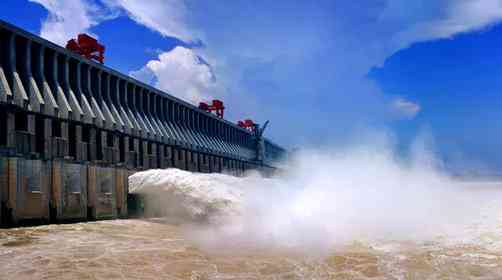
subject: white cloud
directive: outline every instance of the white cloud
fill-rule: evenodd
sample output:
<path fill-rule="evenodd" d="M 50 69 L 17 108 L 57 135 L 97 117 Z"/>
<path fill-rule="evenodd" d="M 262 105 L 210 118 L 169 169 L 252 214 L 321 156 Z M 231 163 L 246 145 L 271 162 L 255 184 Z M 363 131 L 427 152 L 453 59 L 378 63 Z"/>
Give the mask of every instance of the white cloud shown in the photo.
<path fill-rule="evenodd" d="M 415 43 L 450 38 L 458 34 L 475 31 L 485 28 L 502 20 L 502 0 L 450 0 L 438 1 L 434 0 L 420 1 L 387 0 L 384 9 L 378 17 L 377 25 L 373 26 L 377 31 L 377 34 L 383 33 L 385 35 L 378 39 L 383 51 L 378 57 L 375 65 L 381 65 L 385 59 L 401 49 L 405 49 Z"/>
<path fill-rule="evenodd" d="M 399 97 L 394 99 L 391 103 L 392 113 L 397 117 L 401 119 L 412 119 L 419 113 L 421 109 L 420 105 L 411 101 L 405 99 L 401 97 Z"/>
<path fill-rule="evenodd" d="M 150 0 L 146 1 L 142 0 L 103 0 L 109 7 L 120 8 L 124 9 L 128 13 L 129 17 L 138 23 L 158 32 L 164 36 L 176 37 L 177 38 L 186 41 L 190 41 L 194 39 L 193 31 L 186 26 L 186 10 L 185 1 L 181 0 Z"/>
<path fill-rule="evenodd" d="M 28 0 L 41 5 L 50 12 L 49 13 L 47 18 L 43 21 L 40 35 L 44 38 L 62 46 L 66 45 L 66 42 L 80 33 L 90 33 L 89 28 L 98 24 L 102 21 L 117 16 L 109 10 L 85 0 Z"/>
<path fill-rule="evenodd" d="M 43 21 L 40 33 L 41 36 L 53 42 L 64 46 L 68 40 L 75 37 L 80 33 L 90 33 L 89 29 L 103 21 L 117 17 L 123 9 L 129 17 L 138 23 L 160 33 L 161 35 L 175 37 L 181 40 L 190 41 L 194 38 L 193 33 L 186 26 L 185 20 L 186 8 L 183 0 L 149 0 L 148 2 L 136 0 L 104 0 L 100 2 L 91 0 L 28 0 L 42 5 L 49 13 L 47 18 Z M 91 35 L 97 37 L 96 33 Z"/>
<path fill-rule="evenodd" d="M 384 59 L 396 51 L 406 48 L 414 43 L 439 39 L 450 38 L 460 33 L 464 33 L 479 30 L 496 23 L 502 20 L 502 0 L 453 0 L 437 1 L 433 0 L 425 1 L 415 1 L 387 0 L 386 6 L 379 19 L 379 24 L 383 26 L 395 26 L 395 29 L 387 42 L 389 52 L 386 53 Z"/>
<path fill-rule="evenodd" d="M 223 91 L 217 83 L 210 67 L 200 59 L 198 55 L 193 50 L 179 46 L 170 51 L 159 54 L 158 59 L 149 61 L 142 69 L 129 73 L 134 77 L 148 83 L 153 83 L 153 85 L 173 95 L 188 101 L 195 103 L 202 101 L 208 101 L 213 98 L 220 96 Z"/>

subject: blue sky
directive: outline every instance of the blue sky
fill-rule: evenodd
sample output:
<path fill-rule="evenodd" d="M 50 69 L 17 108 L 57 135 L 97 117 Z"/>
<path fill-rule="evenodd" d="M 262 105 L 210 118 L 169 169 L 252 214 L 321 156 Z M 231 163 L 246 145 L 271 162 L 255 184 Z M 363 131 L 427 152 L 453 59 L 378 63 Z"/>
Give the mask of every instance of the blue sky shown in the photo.
<path fill-rule="evenodd" d="M 221 98 L 226 102 L 228 119 L 252 118 L 260 122 L 271 119 L 268 137 L 289 147 L 303 146 L 338 145 L 349 142 L 362 130 L 383 131 L 396 139 L 400 146 L 406 147 L 419 135 L 426 133 L 432 137 L 439 157 L 451 166 L 488 169 L 493 172 L 502 168 L 502 151 L 499 144 L 502 137 L 502 78 L 500 47 L 502 39 L 502 0 L 346 1 L 259 1 L 99 0 L 5 0 L 0 3 L 0 18 L 61 44 L 81 31 L 91 33 L 106 45 L 106 65 L 134 76 L 193 103 L 212 98 Z"/>

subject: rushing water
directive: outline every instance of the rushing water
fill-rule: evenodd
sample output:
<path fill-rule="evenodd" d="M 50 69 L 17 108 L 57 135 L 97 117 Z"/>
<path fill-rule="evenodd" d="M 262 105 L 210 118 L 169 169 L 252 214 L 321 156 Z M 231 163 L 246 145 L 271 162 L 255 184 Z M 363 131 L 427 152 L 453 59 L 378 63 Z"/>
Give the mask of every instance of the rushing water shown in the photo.
<path fill-rule="evenodd" d="M 502 279 L 502 250 L 496 246 L 491 246 L 491 242 L 501 243 L 501 235 L 491 231 L 481 234 L 482 244 L 472 243 L 462 243 L 450 244 L 441 239 L 424 242 L 391 240 L 375 243 L 355 241 L 333 249 L 328 255 L 318 256 L 280 249 L 258 250 L 237 248 L 219 252 L 203 250 L 186 238 L 182 227 L 164 223 L 160 220 L 115 220 L 76 224 L 54 225 L 4 230 L 0 230 L 0 279 L 7 279 Z"/>
<path fill-rule="evenodd" d="M 438 168 L 433 158 L 421 152 L 411 160 L 404 162 L 395 158 L 391 153 L 362 149 L 347 152 L 315 154 L 301 157 L 288 166 L 288 172 L 275 179 L 263 179 L 256 175 L 240 178 L 217 174 L 196 174 L 174 169 L 145 171 L 130 177 L 130 191 L 145 195 L 148 211 L 164 214 L 164 218 L 137 220 L 133 219 L 0 230 L 0 278 L 5 279 L 502 279 L 502 182 L 464 182 L 453 179 Z"/>

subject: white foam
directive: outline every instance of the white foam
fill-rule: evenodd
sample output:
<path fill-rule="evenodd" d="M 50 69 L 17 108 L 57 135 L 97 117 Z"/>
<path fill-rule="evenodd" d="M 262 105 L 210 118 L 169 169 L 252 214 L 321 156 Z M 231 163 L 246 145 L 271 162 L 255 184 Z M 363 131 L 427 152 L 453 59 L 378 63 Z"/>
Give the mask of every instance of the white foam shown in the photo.
<path fill-rule="evenodd" d="M 191 233 L 197 239 L 212 246 L 224 245 L 232 242 L 287 246 L 315 247 L 314 251 L 352 240 L 473 240 L 473 225 L 480 236 L 480 228 L 497 227 L 500 223 L 497 216 L 502 208 L 502 191 L 492 184 L 458 182 L 442 172 L 433 156 L 425 150 L 418 150 L 407 162 L 401 159 L 385 146 L 362 145 L 342 150 L 306 151 L 298 155 L 288 164 L 286 174 L 280 178 L 265 179 L 255 175 L 241 178 L 220 174 L 199 174 L 175 169 L 142 171 L 130 177 L 131 192 L 149 194 L 166 215 L 182 223 L 205 222 Z M 486 211 L 488 205 L 494 206 Z"/>
<path fill-rule="evenodd" d="M 246 185 L 253 184 L 252 181 L 258 179 L 255 177 L 249 177 L 245 179 L 219 173 L 209 174 L 193 173 L 173 168 L 163 170 L 159 169 L 150 170 L 136 173 L 129 178 L 130 192 L 145 195 L 147 200 L 148 207 L 154 211 L 158 211 L 167 216 L 179 222 L 183 222 L 187 223 L 196 221 L 217 222 L 216 217 L 221 217 L 227 215 L 233 215 L 238 213 L 242 204 L 243 194 Z"/>

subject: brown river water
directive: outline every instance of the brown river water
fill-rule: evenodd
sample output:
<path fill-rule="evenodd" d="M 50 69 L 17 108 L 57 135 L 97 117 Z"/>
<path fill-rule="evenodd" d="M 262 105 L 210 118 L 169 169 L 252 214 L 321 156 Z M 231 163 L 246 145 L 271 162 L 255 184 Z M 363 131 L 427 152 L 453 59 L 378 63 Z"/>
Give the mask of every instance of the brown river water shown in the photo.
<path fill-rule="evenodd" d="M 368 243 L 355 241 L 331 250 L 324 256 L 279 249 L 254 248 L 217 251 L 207 251 L 186 238 L 182 227 L 162 222 L 158 219 L 131 219 L 17 228 L 0 230 L 0 279 L 502 279 L 502 248 L 495 246 L 502 240 L 502 236 L 494 232 L 481 234 L 482 243 L 464 242 L 449 242 L 439 239 L 435 241 L 389 241 Z"/>
<path fill-rule="evenodd" d="M 0 279 L 262 279 L 502 279 L 502 184 L 498 182 L 461 182 L 424 167 L 403 166 L 382 156 L 369 155 L 357 158 L 352 152 L 347 158 L 323 160 L 324 164 L 312 164 L 308 161 L 294 172 L 294 176 L 269 180 L 252 176 L 240 178 L 219 174 L 194 174 L 176 169 L 154 170 L 137 173 L 129 178 L 130 191 L 151 197 L 144 204 L 157 209 L 166 219 L 132 219 L 0 229 Z M 328 166 L 313 169 L 309 166 Z"/>

